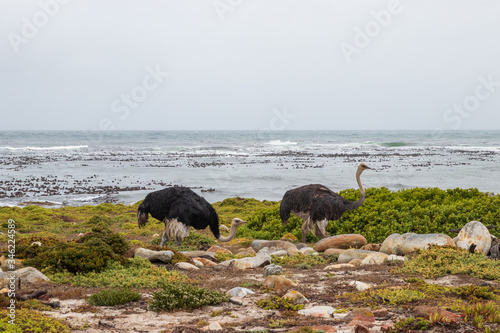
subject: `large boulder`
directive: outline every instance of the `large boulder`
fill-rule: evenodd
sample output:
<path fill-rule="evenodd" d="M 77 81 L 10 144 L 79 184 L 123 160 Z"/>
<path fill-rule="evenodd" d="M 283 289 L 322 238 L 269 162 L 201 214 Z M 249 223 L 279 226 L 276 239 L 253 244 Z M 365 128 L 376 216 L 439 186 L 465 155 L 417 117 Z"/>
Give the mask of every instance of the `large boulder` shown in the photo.
<path fill-rule="evenodd" d="M 430 245 L 445 246 L 455 246 L 455 244 L 452 239 L 452 238 L 447 235 L 443 234 L 439 234 L 416 234 L 412 235 L 405 239 L 403 243 L 397 246 L 397 254 L 406 255 L 419 249 L 427 249 Z"/>
<path fill-rule="evenodd" d="M 398 233 L 394 233 L 394 234 L 389 235 L 383 242 L 379 251 L 383 253 L 385 253 L 389 255 L 392 254 L 396 254 L 397 248 L 400 245 L 404 242 L 404 238 L 399 234 Z"/>
<path fill-rule="evenodd" d="M 137 248 L 134 253 L 134 257 L 138 257 L 147 259 L 150 261 L 161 261 L 165 263 L 170 263 L 174 255 L 174 253 L 173 252 L 168 250 L 164 251 L 155 251 L 143 248 Z"/>
<path fill-rule="evenodd" d="M 42 283 L 48 281 L 49 281 L 48 277 L 46 276 L 35 268 L 33 267 L 26 267 L 17 270 L 13 272 L 11 272 L 11 275 L 13 275 L 18 279 L 20 280 L 21 286 L 29 284 L 35 284 Z"/>
<path fill-rule="evenodd" d="M 481 222 L 477 221 L 471 221 L 464 226 L 460 231 L 457 237 L 456 242 L 456 246 L 464 249 L 468 250 L 471 245 L 475 243 L 476 247 L 475 250 L 479 252 L 479 251 L 486 255 L 489 251 L 492 243 L 491 236 L 488 229 Z"/>
<path fill-rule="evenodd" d="M 324 318 L 332 318 L 334 313 L 336 309 L 330 306 L 313 306 L 313 307 L 300 310 L 298 312 L 299 315 L 310 316 Z"/>
<path fill-rule="evenodd" d="M 11 275 L 9 273 L 5 272 L 0 272 L 0 289 L 1 289 L 8 286 L 11 278 Z"/>
<path fill-rule="evenodd" d="M 376 257 L 377 258 L 379 257 L 384 259 L 384 261 L 387 260 L 388 255 L 383 253 L 372 251 L 353 249 L 348 249 L 350 250 L 346 250 L 339 255 L 338 259 L 338 263 L 348 263 L 355 259 L 359 259 L 362 260 L 371 255 L 373 256 L 372 258 Z"/>
<path fill-rule="evenodd" d="M 344 249 L 355 248 L 359 248 L 367 244 L 367 241 L 365 237 L 359 234 L 346 234 L 342 235 L 338 235 L 325 238 L 317 242 L 314 246 L 313 249 L 319 252 L 323 252 L 330 248 Z"/>
<path fill-rule="evenodd" d="M 271 264 L 266 266 L 265 266 L 263 270 L 263 276 L 266 277 L 272 275 L 279 275 L 283 273 L 283 269 L 282 266 L 273 264 Z"/>

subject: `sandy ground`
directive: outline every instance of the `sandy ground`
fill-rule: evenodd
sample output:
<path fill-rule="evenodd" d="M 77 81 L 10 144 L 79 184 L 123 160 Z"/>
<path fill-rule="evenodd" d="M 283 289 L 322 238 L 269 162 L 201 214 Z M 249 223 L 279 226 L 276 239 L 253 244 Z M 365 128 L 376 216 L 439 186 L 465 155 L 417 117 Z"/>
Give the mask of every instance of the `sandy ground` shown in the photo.
<path fill-rule="evenodd" d="M 354 327 L 344 318 L 345 314 L 335 314 L 333 318 L 318 318 L 286 313 L 275 310 L 264 310 L 256 306 L 256 301 L 274 295 L 283 296 L 287 290 L 264 292 L 258 287 L 254 288 L 255 294 L 240 298 L 241 305 L 229 302 L 214 306 L 206 306 L 195 310 L 158 313 L 146 309 L 153 290 L 141 290 L 143 296 L 141 300 L 121 306 L 109 307 L 89 307 L 83 298 L 98 291 L 99 289 L 55 285 L 47 283 L 41 288 L 48 289 L 51 297 L 61 299 L 61 309 L 45 313 L 57 318 L 65 319 L 75 332 L 198 332 L 206 331 L 206 326 L 216 321 L 224 328 L 218 332 L 243 332 L 263 330 L 270 332 L 288 332 L 304 326 L 324 326 L 335 327 L 336 332 L 354 332 Z M 299 284 L 293 288 L 306 296 L 310 301 L 306 306 L 326 305 L 336 308 L 340 307 L 340 301 L 334 297 L 346 292 L 355 291 L 354 287 L 348 285 L 350 281 L 359 281 L 375 285 L 400 286 L 405 284 L 403 277 L 394 275 L 389 272 L 394 266 L 383 264 L 325 271 L 323 265 L 309 269 L 285 268 L 284 275 Z M 189 277 L 199 282 L 200 286 L 226 291 L 245 282 L 260 282 L 264 280 L 262 268 L 244 271 L 235 271 L 229 268 L 207 267 L 196 271 L 184 271 Z M 447 286 L 456 286 L 468 284 L 480 285 L 486 283 L 496 286 L 490 281 L 484 281 L 466 276 L 446 276 L 435 280 L 426 280 L 427 283 L 435 283 Z M 394 322 L 401 318 L 411 316 L 407 308 L 389 308 L 389 315 L 377 319 L 369 332 L 379 332 L 382 325 Z M 283 328 L 269 328 L 269 322 L 279 319 L 289 319 Z M 472 332 L 465 327 L 461 329 L 455 328 L 446 332 Z M 220 311 L 216 317 L 210 315 Z M 74 312 L 79 309 L 88 311 Z"/>

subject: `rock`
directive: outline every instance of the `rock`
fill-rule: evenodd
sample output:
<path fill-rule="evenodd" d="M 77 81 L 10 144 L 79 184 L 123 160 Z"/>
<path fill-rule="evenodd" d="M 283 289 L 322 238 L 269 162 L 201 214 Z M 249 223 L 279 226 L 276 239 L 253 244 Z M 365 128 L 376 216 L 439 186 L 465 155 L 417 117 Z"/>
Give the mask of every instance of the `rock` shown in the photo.
<path fill-rule="evenodd" d="M 161 261 L 165 263 L 170 263 L 174 255 L 173 251 L 168 250 L 164 251 L 155 251 L 143 248 L 137 248 L 134 253 L 134 257 L 138 257 L 148 259 L 149 261 L 153 261 L 157 260 Z"/>
<path fill-rule="evenodd" d="M 294 303 L 299 304 L 304 304 L 309 302 L 309 301 L 304 295 L 297 291 L 293 290 L 289 291 L 282 297 L 287 298 L 293 300 Z"/>
<path fill-rule="evenodd" d="M 1 264 L 0 268 L 5 272 L 14 271 L 18 269 L 22 268 L 22 261 L 18 259 L 14 259 L 13 262 L 11 259 L 7 259 Z"/>
<path fill-rule="evenodd" d="M 341 264 L 337 264 L 329 265 L 324 268 L 324 270 L 329 270 L 345 268 L 351 268 L 355 267 L 354 265 L 347 263 L 343 263 Z"/>
<path fill-rule="evenodd" d="M 0 294 L 8 293 L 9 291 L 9 289 L 5 287 L 1 289 L 0 290 Z"/>
<path fill-rule="evenodd" d="M 250 247 L 248 248 L 242 248 L 238 249 L 237 254 L 244 255 L 251 255 L 253 256 L 257 253 Z"/>
<path fill-rule="evenodd" d="M 287 255 L 290 256 L 294 256 L 298 254 L 299 254 L 299 250 L 296 248 L 294 248 L 290 247 L 290 248 L 285 251 L 287 251 Z"/>
<path fill-rule="evenodd" d="M 333 307 L 329 306 L 315 306 L 310 308 L 304 309 L 298 311 L 298 314 L 306 316 L 310 316 L 324 318 L 330 318 L 332 317 L 335 310 Z"/>
<path fill-rule="evenodd" d="M 265 266 L 263 270 L 263 276 L 266 277 L 272 275 L 279 275 L 283 273 L 283 269 L 282 266 L 273 264 L 271 264 L 266 266 Z"/>
<path fill-rule="evenodd" d="M 354 259 L 352 260 L 348 263 L 354 266 L 360 266 L 362 262 L 362 260 L 360 259 Z"/>
<path fill-rule="evenodd" d="M 20 279 L 21 286 L 28 284 L 36 284 L 45 282 L 50 280 L 46 276 L 35 268 L 33 267 L 27 267 L 16 270 L 12 273 L 15 274 L 16 280 Z"/>
<path fill-rule="evenodd" d="M 223 247 L 217 246 L 218 245 L 214 245 L 205 251 L 215 253 L 220 252 L 224 254 L 231 254 L 233 253 L 229 250 Z"/>
<path fill-rule="evenodd" d="M 371 254 L 366 257 L 362 260 L 361 265 L 370 265 L 381 264 L 388 260 L 388 256 L 383 256 L 379 253 L 375 254 Z"/>
<path fill-rule="evenodd" d="M 5 272 L 0 272 L 0 288 L 2 288 L 8 286 L 11 278 L 11 275 L 9 273 Z"/>
<path fill-rule="evenodd" d="M 349 322 L 348 326 L 364 325 L 367 327 L 372 327 L 375 321 L 375 318 L 373 314 L 369 308 L 357 308 L 350 312 L 345 318 Z"/>
<path fill-rule="evenodd" d="M 231 289 L 226 293 L 233 297 L 244 297 L 248 295 L 249 294 L 253 294 L 255 293 L 251 290 L 246 288 L 240 287 L 236 287 Z"/>
<path fill-rule="evenodd" d="M 389 316 L 389 312 L 388 309 L 384 308 L 381 308 L 379 309 L 371 311 L 375 318 L 380 318 L 387 317 Z"/>
<path fill-rule="evenodd" d="M 296 249 L 297 249 L 295 245 L 293 243 L 286 241 L 274 240 L 270 241 L 266 240 L 254 240 L 251 244 L 252 249 L 253 249 L 257 252 L 264 248 L 269 248 L 271 253 L 272 252 L 280 250 L 286 250 L 286 251 L 291 248 Z"/>
<path fill-rule="evenodd" d="M 408 254 L 415 251 L 417 249 L 427 249 L 430 245 L 447 246 L 455 246 L 453 240 L 448 236 L 444 234 L 436 234 L 416 234 L 412 235 L 405 239 L 403 243 L 397 246 L 397 254 L 407 255 Z"/>
<path fill-rule="evenodd" d="M 272 289 L 277 290 L 285 288 L 297 286 L 297 284 L 290 280 L 282 276 L 278 275 L 273 275 L 269 276 L 264 280 L 262 285 L 264 288 L 268 288 Z"/>
<path fill-rule="evenodd" d="M 400 234 L 396 233 L 389 235 L 383 242 L 381 246 L 379 251 L 386 254 L 390 255 L 391 254 L 396 254 L 397 246 L 401 245 L 404 241 L 404 239 Z"/>
<path fill-rule="evenodd" d="M 234 259 L 231 264 L 234 269 L 241 270 L 252 268 L 263 267 L 271 263 L 271 258 L 269 248 L 262 248 L 256 255 L 255 257 L 250 257 L 238 259 Z"/>
<path fill-rule="evenodd" d="M 348 285 L 353 286 L 359 291 L 364 291 L 373 287 L 374 286 L 363 282 L 357 281 L 352 281 L 348 283 L 350 284 Z"/>
<path fill-rule="evenodd" d="M 386 254 L 379 252 L 370 251 L 354 249 L 350 249 L 341 253 L 338 258 L 338 262 L 341 263 L 347 263 L 354 259 L 359 259 L 364 260 L 367 256 L 371 255 L 380 256 L 386 258 L 387 258 L 387 254 Z"/>
<path fill-rule="evenodd" d="M 287 256 L 288 255 L 287 251 L 283 250 L 281 250 L 271 253 L 272 256 L 281 257 Z"/>
<path fill-rule="evenodd" d="M 196 267 L 200 267 L 198 268 L 204 267 L 204 265 L 201 261 L 194 259 L 193 258 L 193 262 Z"/>
<path fill-rule="evenodd" d="M 280 239 L 281 241 L 294 242 L 298 241 L 297 237 L 291 233 L 286 233 L 288 234 L 282 235 L 284 236 Z"/>
<path fill-rule="evenodd" d="M 389 255 L 388 258 L 389 261 L 399 260 L 402 261 L 406 261 L 407 259 L 406 257 L 402 256 L 400 256 L 392 254 L 393 255 Z"/>
<path fill-rule="evenodd" d="M 457 237 L 456 246 L 464 249 L 468 250 L 471 245 L 475 244 L 476 246 L 475 250 L 484 254 L 487 255 L 490 249 L 492 241 L 491 240 L 491 236 L 488 229 L 481 222 L 477 221 L 471 221 L 464 226 L 460 231 Z"/>
<path fill-rule="evenodd" d="M 175 266 L 181 269 L 186 270 L 199 270 L 199 268 L 192 264 L 185 262 L 179 262 L 175 264 Z"/>
<path fill-rule="evenodd" d="M 422 305 L 423 306 L 418 306 L 413 309 L 413 313 L 416 318 L 420 318 L 429 319 L 431 315 L 437 313 L 442 316 L 445 321 L 455 323 L 461 321 L 461 316 L 453 313 L 441 308 L 433 307 Z"/>
<path fill-rule="evenodd" d="M 309 247 L 305 247 L 298 250 L 298 251 L 303 254 L 305 255 L 315 253 L 317 253 L 313 248 Z"/>
<path fill-rule="evenodd" d="M 195 260 L 202 263 L 205 267 L 212 267 L 217 265 L 216 263 L 208 259 L 204 258 L 196 257 L 197 258 L 193 258 L 193 262 Z"/>
<path fill-rule="evenodd" d="M 215 254 L 216 253 L 204 251 L 180 251 L 180 253 L 191 258 L 208 256 L 212 258 L 214 258 Z"/>
<path fill-rule="evenodd" d="M 361 249 L 363 250 L 374 251 L 378 252 L 380 250 L 381 244 L 371 243 L 366 245 L 365 245 L 360 248 Z"/>
<path fill-rule="evenodd" d="M 232 296 L 229 300 L 229 302 L 240 306 L 243 305 L 243 302 L 241 298 L 233 297 Z"/>
<path fill-rule="evenodd" d="M 210 325 L 204 327 L 203 330 L 207 331 L 211 331 L 216 330 L 214 331 L 223 330 L 222 326 L 216 321 L 213 322 L 209 324 Z"/>
<path fill-rule="evenodd" d="M 298 243 L 297 245 L 296 243 L 296 248 L 300 250 L 300 249 L 304 247 L 308 247 L 310 246 L 304 243 Z"/>
<path fill-rule="evenodd" d="M 313 248 L 319 252 L 324 252 L 326 249 L 331 248 L 347 249 L 352 248 L 359 248 L 367 244 L 366 238 L 359 234 L 345 234 L 343 235 L 338 235 L 325 238 L 316 243 Z"/>
<path fill-rule="evenodd" d="M 365 325 L 361 324 L 357 324 L 355 327 L 354 332 L 357 333 L 370 333 L 370 329 Z"/>
<path fill-rule="evenodd" d="M 346 250 L 347 249 L 328 248 L 330 249 L 325 250 L 323 253 L 323 254 L 328 255 L 332 255 L 339 254 Z"/>
<path fill-rule="evenodd" d="M 405 233 L 401 235 L 403 239 L 404 240 L 405 240 L 409 237 L 414 235 L 418 235 L 415 233 Z"/>

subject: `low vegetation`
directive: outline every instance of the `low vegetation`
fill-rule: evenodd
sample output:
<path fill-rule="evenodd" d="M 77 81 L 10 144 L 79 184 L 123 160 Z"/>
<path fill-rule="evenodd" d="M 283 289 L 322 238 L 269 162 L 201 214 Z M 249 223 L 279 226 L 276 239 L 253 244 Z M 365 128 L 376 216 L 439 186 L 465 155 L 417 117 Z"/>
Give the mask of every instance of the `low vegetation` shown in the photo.
<path fill-rule="evenodd" d="M 187 283 L 173 283 L 171 284 L 165 284 L 162 286 L 163 290 L 153 293 L 153 299 L 150 301 L 149 308 L 154 311 L 160 312 L 165 310 L 184 309 L 194 309 L 206 305 L 216 305 L 229 300 L 229 296 L 223 293 L 205 288 L 201 288 Z"/>
<path fill-rule="evenodd" d="M 87 301 L 90 305 L 97 306 L 111 306 L 124 304 L 135 301 L 139 300 L 141 298 L 141 294 L 138 293 L 129 289 L 111 289 L 105 290 L 94 294 L 89 297 Z"/>

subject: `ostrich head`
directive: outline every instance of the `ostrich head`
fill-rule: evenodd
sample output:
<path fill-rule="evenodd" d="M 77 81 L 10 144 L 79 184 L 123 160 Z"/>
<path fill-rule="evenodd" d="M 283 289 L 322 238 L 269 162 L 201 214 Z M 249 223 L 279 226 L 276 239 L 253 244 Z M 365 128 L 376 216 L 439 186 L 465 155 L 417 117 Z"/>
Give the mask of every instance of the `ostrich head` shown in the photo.
<path fill-rule="evenodd" d="M 361 173 L 362 172 L 367 169 L 373 169 L 369 167 L 364 163 L 360 163 L 362 164 L 359 164 L 358 169 Z"/>
<path fill-rule="evenodd" d="M 247 223 L 247 222 L 239 218 L 233 218 L 231 225 L 231 226 L 235 225 L 233 226 L 237 227 L 245 223 Z"/>

